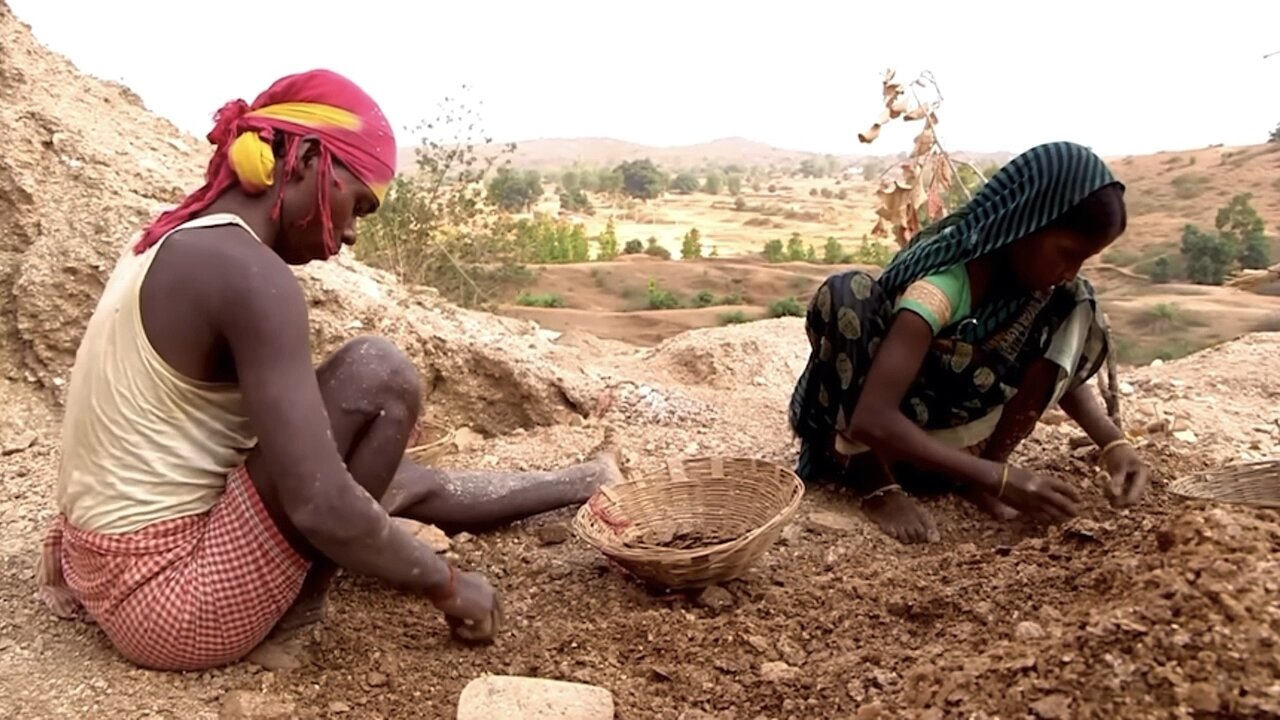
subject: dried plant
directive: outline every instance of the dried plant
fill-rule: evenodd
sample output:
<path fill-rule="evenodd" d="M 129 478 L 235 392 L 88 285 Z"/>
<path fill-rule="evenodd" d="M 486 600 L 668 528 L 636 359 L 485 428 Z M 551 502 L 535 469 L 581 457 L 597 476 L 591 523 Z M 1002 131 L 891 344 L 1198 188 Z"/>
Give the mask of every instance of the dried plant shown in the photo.
<path fill-rule="evenodd" d="M 937 138 L 938 110 L 942 102 L 942 95 L 932 74 L 926 71 L 908 84 L 898 80 L 894 70 L 890 69 L 885 72 L 882 84 L 884 107 L 879 117 L 868 130 L 858 134 L 860 142 L 868 144 L 874 142 L 885 125 L 895 120 L 906 123 L 922 122 L 921 130 L 914 140 L 912 149 L 905 160 L 889 167 L 880 177 L 880 187 L 876 190 L 878 220 L 871 234 L 880 237 L 893 236 L 900 247 L 906 246 L 926 221 L 936 221 L 952 209 L 948 200 L 953 186 L 958 187 L 965 201 L 970 197 L 966 184 L 958 181 L 956 162 L 944 149 Z M 985 178 L 976 166 L 965 163 L 983 183 Z M 918 90 L 932 91 L 927 99 L 922 100 Z"/>

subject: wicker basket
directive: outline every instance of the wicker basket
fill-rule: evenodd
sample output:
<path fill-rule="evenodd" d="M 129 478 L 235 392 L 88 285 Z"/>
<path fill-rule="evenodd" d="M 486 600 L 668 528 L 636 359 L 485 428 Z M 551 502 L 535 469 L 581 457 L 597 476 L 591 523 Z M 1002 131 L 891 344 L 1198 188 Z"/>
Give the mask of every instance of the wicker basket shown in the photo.
<path fill-rule="evenodd" d="M 422 466 L 430 466 L 435 464 L 452 450 L 456 433 L 452 428 L 437 422 L 427 420 L 422 423 L 424 427 L 423 435 L 432 439 L 424 443 L 406 449 L 405 456 L 410 460 Z"/>
<path fill-rule="evenodd" d="M 665 590 L 703 587 L 740 576 L 773 545 L 797 510 L 804 492 L 804 483 L 792 471 L 762 460 L 714 457 L 671 460 L 665 470 L 600 489 L 575 515 L 574 529 L 581 538 L 648 585 Z"/>
<path fill-rule="evenodd" d="M 1259 507 L 1280 508 L 1280 459 L 1265 460 L 1234 464 L 1215 470 L 1197 473 L 1177 479 L 1169 484 L 1168 491 L 1186 497 Z"/>

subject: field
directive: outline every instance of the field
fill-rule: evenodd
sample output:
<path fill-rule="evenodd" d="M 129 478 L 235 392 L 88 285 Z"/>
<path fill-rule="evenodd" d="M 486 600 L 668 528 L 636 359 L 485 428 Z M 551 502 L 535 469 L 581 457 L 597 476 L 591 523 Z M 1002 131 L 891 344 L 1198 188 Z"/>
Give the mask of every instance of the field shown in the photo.
<path fill-rule="evenodd" d="M 534 280 L 523 292 L 559 307 L 519 306 L 515 289 L 503 297 L 501 312 L 537 321 L 555 330 L 582 329 L 602 336 L 651 345 L 686 329 L 766 317 L 771 303 L 791 297 L 803 304 L 823 278 L 841 267 L 804 262 L 767 263 L 761 255 L 766 242 L 798 236 L 821 257 L 827 239 L 834 237 L 846 252 L 858 251 L 863 242 L 888 243 L 868 236 L 875 221 L 873 185 L 856 173 L 840 178 L 774 177 L 742 189 L 742 209 L 735 209 L 735 198 L 726 194 L 668 194 L 647 203 L 617 201 L 597 195 L 594 215 L 563 214 L 595 236 L 612 220 L 620 242 L 653 238 L 676 259 L 667 262 L 646 255 L 624 256 L 613 262 L 544 265 L 533 268 Z M 1216 287 L 1181 283 L 1154 284 L 1149 277 L 1154 259 L 1164 255 L 1178 265 L 1181 230 L 1188 222 L 1211 230 L 1218 209 L 1237 193 L 1251 192 L 1255 209 L 1272 225 L 1280 220 L 1280 144 L 1233 148 L 1217 148 L 1107 159 L 1127 187 L 1129 229 L 1111 248 L 1088 264 L 1085 271 L 1101 295 L 1116 330 L 1122 360 L 1133 363 L 1174 358 L 1251 331 L 1280 329 L 1280 304 L 1269 287 L 1248 295 Z M 682 236 L 695 227 L 702 237 L 703 259 L 680 262 Z M 680 308 L 655 310 L 647 295 L 650 279 L 681 302 Z M 557 215 L 560 206 L 550 182 L 537 211 Z M 697 294 L 736 300 L 732 306 L 702 307 Z M 609 156 L 585 140 L 585 156 Z M 1280 241 L 1273 238 L 1273 257 L 1280 259 Z M 545 151 L 537 156 L 543 165 L 551 163 Z M 565 156 L 562 165 L 582 158 Z M 743 155 L 743 164 L 757 156 Z"/>

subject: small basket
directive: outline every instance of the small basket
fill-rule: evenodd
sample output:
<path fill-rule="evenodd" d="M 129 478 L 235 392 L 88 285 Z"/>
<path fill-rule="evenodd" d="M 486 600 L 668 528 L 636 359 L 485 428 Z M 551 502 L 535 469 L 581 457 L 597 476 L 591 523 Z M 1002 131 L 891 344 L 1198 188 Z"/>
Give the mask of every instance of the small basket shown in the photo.
<path fill-rule="evenodd" d="M 667 469 L 600 489 L 575 515 L 574 528 L 579 537 L 650 586 L 665 589 L 683 589 L 703 587 L 741 576 L 774 544 L 799 507 L 805 486 L 793 471 L 759 459 L 702 457 L 668 461 Z"/>
<path fill-rule="evenodd" d="M 1280 508 L 1280 459 L 1236 463 L 1216 470 L 1194 473 L 1171 482 L 1168 486 L 1169 492 L 1186 497 L 1236 504 L 1270 508 Z"/>
<path fill-rule="evenodd" d="M 425 443 L 406 449 L 405 456 L 410 460 L 422 466 L 430 466 L 435 464 L 453 449 L 453 444 L 456 434 L 452 428 L 437 422 L 427 420 L 422 423 L 425 429 L 424 435 L 433 439 Z"/>

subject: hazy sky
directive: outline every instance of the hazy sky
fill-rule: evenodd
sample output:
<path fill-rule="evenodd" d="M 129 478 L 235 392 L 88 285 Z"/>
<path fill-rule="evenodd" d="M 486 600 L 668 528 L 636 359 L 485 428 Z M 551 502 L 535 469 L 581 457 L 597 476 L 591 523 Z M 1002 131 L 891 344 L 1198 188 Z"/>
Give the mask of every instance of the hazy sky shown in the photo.
<path fill-rule="evenodd" d="M 869 149 L 855 138 L 878 114 L 880 72 L 893 65 L 906 77 L 929 68 L 946 94 L 939 129 L 944 144 L 955 149 L 1016 151 L 1050 139 L 1074 139 L 1109 155 L 1263 141 L 1280 120 L 1280 56 L 1263 61 L 1263 54 L 1280 50 L 1280 2 L 1269 0 L 1162 3 L 1109 0 L 990 2 L 972 1 L 718 2 L 698 0 L 488 2 L 477 0 L 406 3 L 315 0 L 218 0 L 214 2 L 7 0 L 17 16 L 31 25 L 39 39 L 92 74 L 126 83 L 154 110 L 201 137 L 209 130 L 211 113 L 230 98 L 251 99 L 281 74 L 325 66 L 355 78 L 380 102 L 398 131 L 434 114 L 437 99 L 467 83 L 482 107 L 486 127 L 500 140 L 603 135 L 648 144 L 684 144 L 737 135 L 788 148 L 832 152 L 895 152 L 909 147 L 907 135 L 887 133 Z"/>

